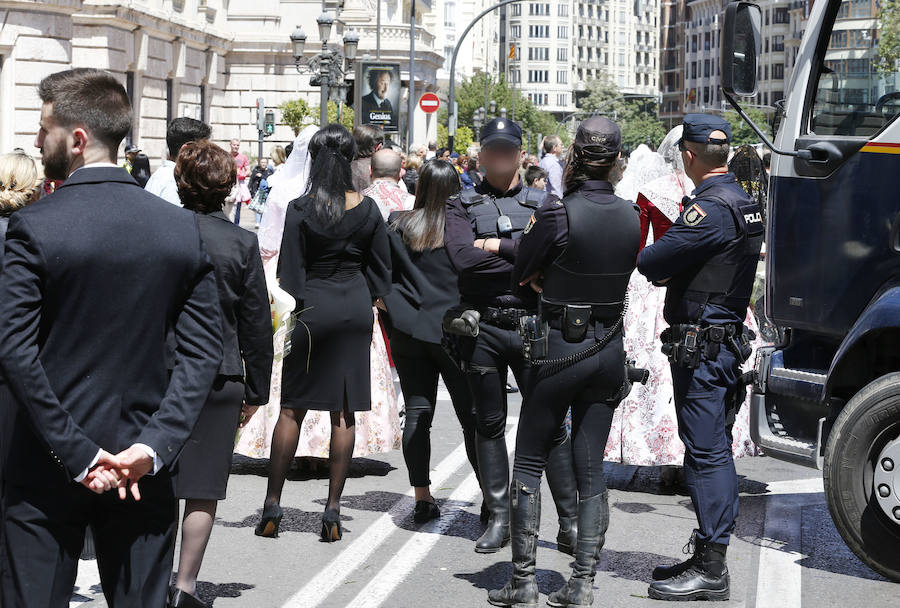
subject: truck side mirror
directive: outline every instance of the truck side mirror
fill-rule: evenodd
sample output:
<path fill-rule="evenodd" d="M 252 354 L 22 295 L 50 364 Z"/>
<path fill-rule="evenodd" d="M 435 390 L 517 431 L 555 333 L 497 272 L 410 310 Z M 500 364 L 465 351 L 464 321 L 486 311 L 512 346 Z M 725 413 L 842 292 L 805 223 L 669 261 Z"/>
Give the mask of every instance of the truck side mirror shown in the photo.
<path fill-rule="evenodd" d="M 761 9 L 757 4 L 741 1 L 728 4 L 721 33 L 722 38 L 721 51 L 721 86 L 727 94 L 750 97 L 757 94 L 757 64 L 761 49 Z"/>

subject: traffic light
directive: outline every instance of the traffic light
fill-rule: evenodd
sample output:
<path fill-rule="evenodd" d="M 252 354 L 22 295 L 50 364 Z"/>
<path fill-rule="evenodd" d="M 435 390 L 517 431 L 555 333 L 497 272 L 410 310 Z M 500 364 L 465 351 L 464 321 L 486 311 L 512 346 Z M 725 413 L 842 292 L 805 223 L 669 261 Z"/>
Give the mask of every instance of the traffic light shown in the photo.
<path fill-rule="evenodd" d="M 269 136 L 274 134 L 275 126 L 275 118 L 273 110 L 265 110 L 264 127 L 264 132 L 265 136 Z"/>
<path fill-rule="evenodd" d="M 263 132 L 265 129 L 265 106 L 263 98 L 258 98 L 256 102 L 257 112 L 257 127 L 258 131 Z"/>

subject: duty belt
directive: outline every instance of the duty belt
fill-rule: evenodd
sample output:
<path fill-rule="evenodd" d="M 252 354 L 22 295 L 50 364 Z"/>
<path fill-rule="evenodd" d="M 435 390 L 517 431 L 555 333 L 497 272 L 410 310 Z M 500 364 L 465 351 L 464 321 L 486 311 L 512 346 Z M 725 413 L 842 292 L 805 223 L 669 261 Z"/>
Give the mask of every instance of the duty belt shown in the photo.
<path fill-rule="evenodd" d="M 526 309 L 514 308 L 480 307 L 474 307 L 481 315 L 481 321 L 490 325 L 503 329 L 517 329 L 519 326 L 519 319 L 532 313 Z"/>
<path fill-rule="evenodd" d="M 742 324 L 732 323 L 723 325 L 711 325 L 705 326 L 686 324 L 676 324 L 663 331 L 660 337 L 663 344 L 662 351 L 674 364 L 691 369 L 699 367 L 702 355 L 708 360 L 716 360 L 723 344 L 738 358 L 740 365 L 749 359 L 752 349 L 750 342 L 756 337 L 753 332 L 745 329 Z"/>

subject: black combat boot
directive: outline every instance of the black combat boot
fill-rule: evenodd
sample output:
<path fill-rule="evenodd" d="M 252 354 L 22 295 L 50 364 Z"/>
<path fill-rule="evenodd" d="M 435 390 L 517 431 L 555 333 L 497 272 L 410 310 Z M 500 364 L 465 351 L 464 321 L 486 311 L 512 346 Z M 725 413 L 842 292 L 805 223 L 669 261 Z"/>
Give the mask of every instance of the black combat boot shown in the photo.
<path fill-rule="evenodd" d="M 540 488 L 528 487 L 514 477 L 509 490 L 511 494 L 512 561 L 514 570 L 512 578 L 502 589 L 489 592 L 489 603 L 494 606 L 513 608 L 533 608 L 538 606 L 539 594 L 536 579 L 536 555 L 541 513 Z"/>
<path fill-rule="evenodd" d="M 509 518 L 509 487 L 508 456 L 505 439 L 488 439 L 476 434 L 476 446 L 478 453 L 479 472 L 485 504 L 489 512 L 486 530 L 476 543 L 475 552 L 480 553 L 495 553 L 508 544 L 510 539 Z"/>
<path fill-rule="evenodd" d="M 601 494 L 578 501 L 578 536 L 575 554 L 575 563 L 571 577 L 563 588 L 551 594 L 547 603 L 553 607 L 588 607 L 593 605 L 593 585 L 595 573 L 594 569 L 600 552 L 605 542 L 605 536 L 609 523 L 608 491 L 604 490 Z"/>
<path fill-rule="evenodd" d="M 727 545 L 716 543 L 704 542 L 701 547 L 699 542 L 693 564 L 679 574 L 666 580 L 653 582 L 650 586 L 648 593 L 650 598 L 659 600 L 680 601 L 706 600 L 715 601 L 727 601 L 730 596 L 730 579 L 726 563 Z"/>
<path fill-rule="evenodd" d="M 698 557 L 706 543 L 706 541 L 697 538 L 699 531 L 695 529 L 686 545 L 682 549 L 683 554 L 691 556 L 687 560 L 670 566 L 658 566 L 653 570 L 652 575 L 653 580 L 659 581 L 668 579 L 683 573 L 695 564 Z"/>
<path fill-rule="evenodd" d="M 567 438 L 565 442 L 551 450 L 545 470 L 550 490 L 556 507 L 559 524 L 559 531 L 557 537 L 557 547 L 559 551 L 570 555 L 574 555 L 577 538 L 578 499 L 571 440 Z"/>

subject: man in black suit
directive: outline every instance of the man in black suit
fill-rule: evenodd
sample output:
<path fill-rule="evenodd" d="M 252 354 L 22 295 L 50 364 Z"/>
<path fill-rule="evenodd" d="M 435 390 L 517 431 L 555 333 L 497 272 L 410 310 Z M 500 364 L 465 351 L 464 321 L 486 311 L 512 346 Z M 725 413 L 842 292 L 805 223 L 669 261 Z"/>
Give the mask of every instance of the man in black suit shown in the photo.
<path fill-rule="evenodd" d="M 391 102 L 387 97 L 392 83 L 393 74 L 390 69 L 370 69 L 368 73 L 368 83 L 371 89 L 370 93 L 362 97 L 361 101 L 362 109 L 361 124 L 370 124 L 384 127 L 395 125 L 395 117 Z"/>
<path fill-rule="evenodd" d="M 214 270 L 202 246 L 195 216 L 142 190 L 125 170 L 115 165 L 117 149 L 131 125 L 131 108 L 124 88 L 109 74 L 89 68 L 56 73 L 42 80 L 38 92 L 43 104 L 36 146 L 40 148 L 47 178 L 66 180 L 55 192 L 10 218 L 0 283 L 0 367 L 20 408 L 9 455 L 5 550 L 11 581 L 2 591 L 8 607 L 68 607 L 87 524 L 94 532 L 101 582 L 109 606 L 161 608 L 165 604 L 173 559 L 177 507 L 169 474 L 209 393 L 222 357 L 221 323 Z M 168 374 L 166 337 L 171 331 L 176 339 L 176 360 Z"/>

